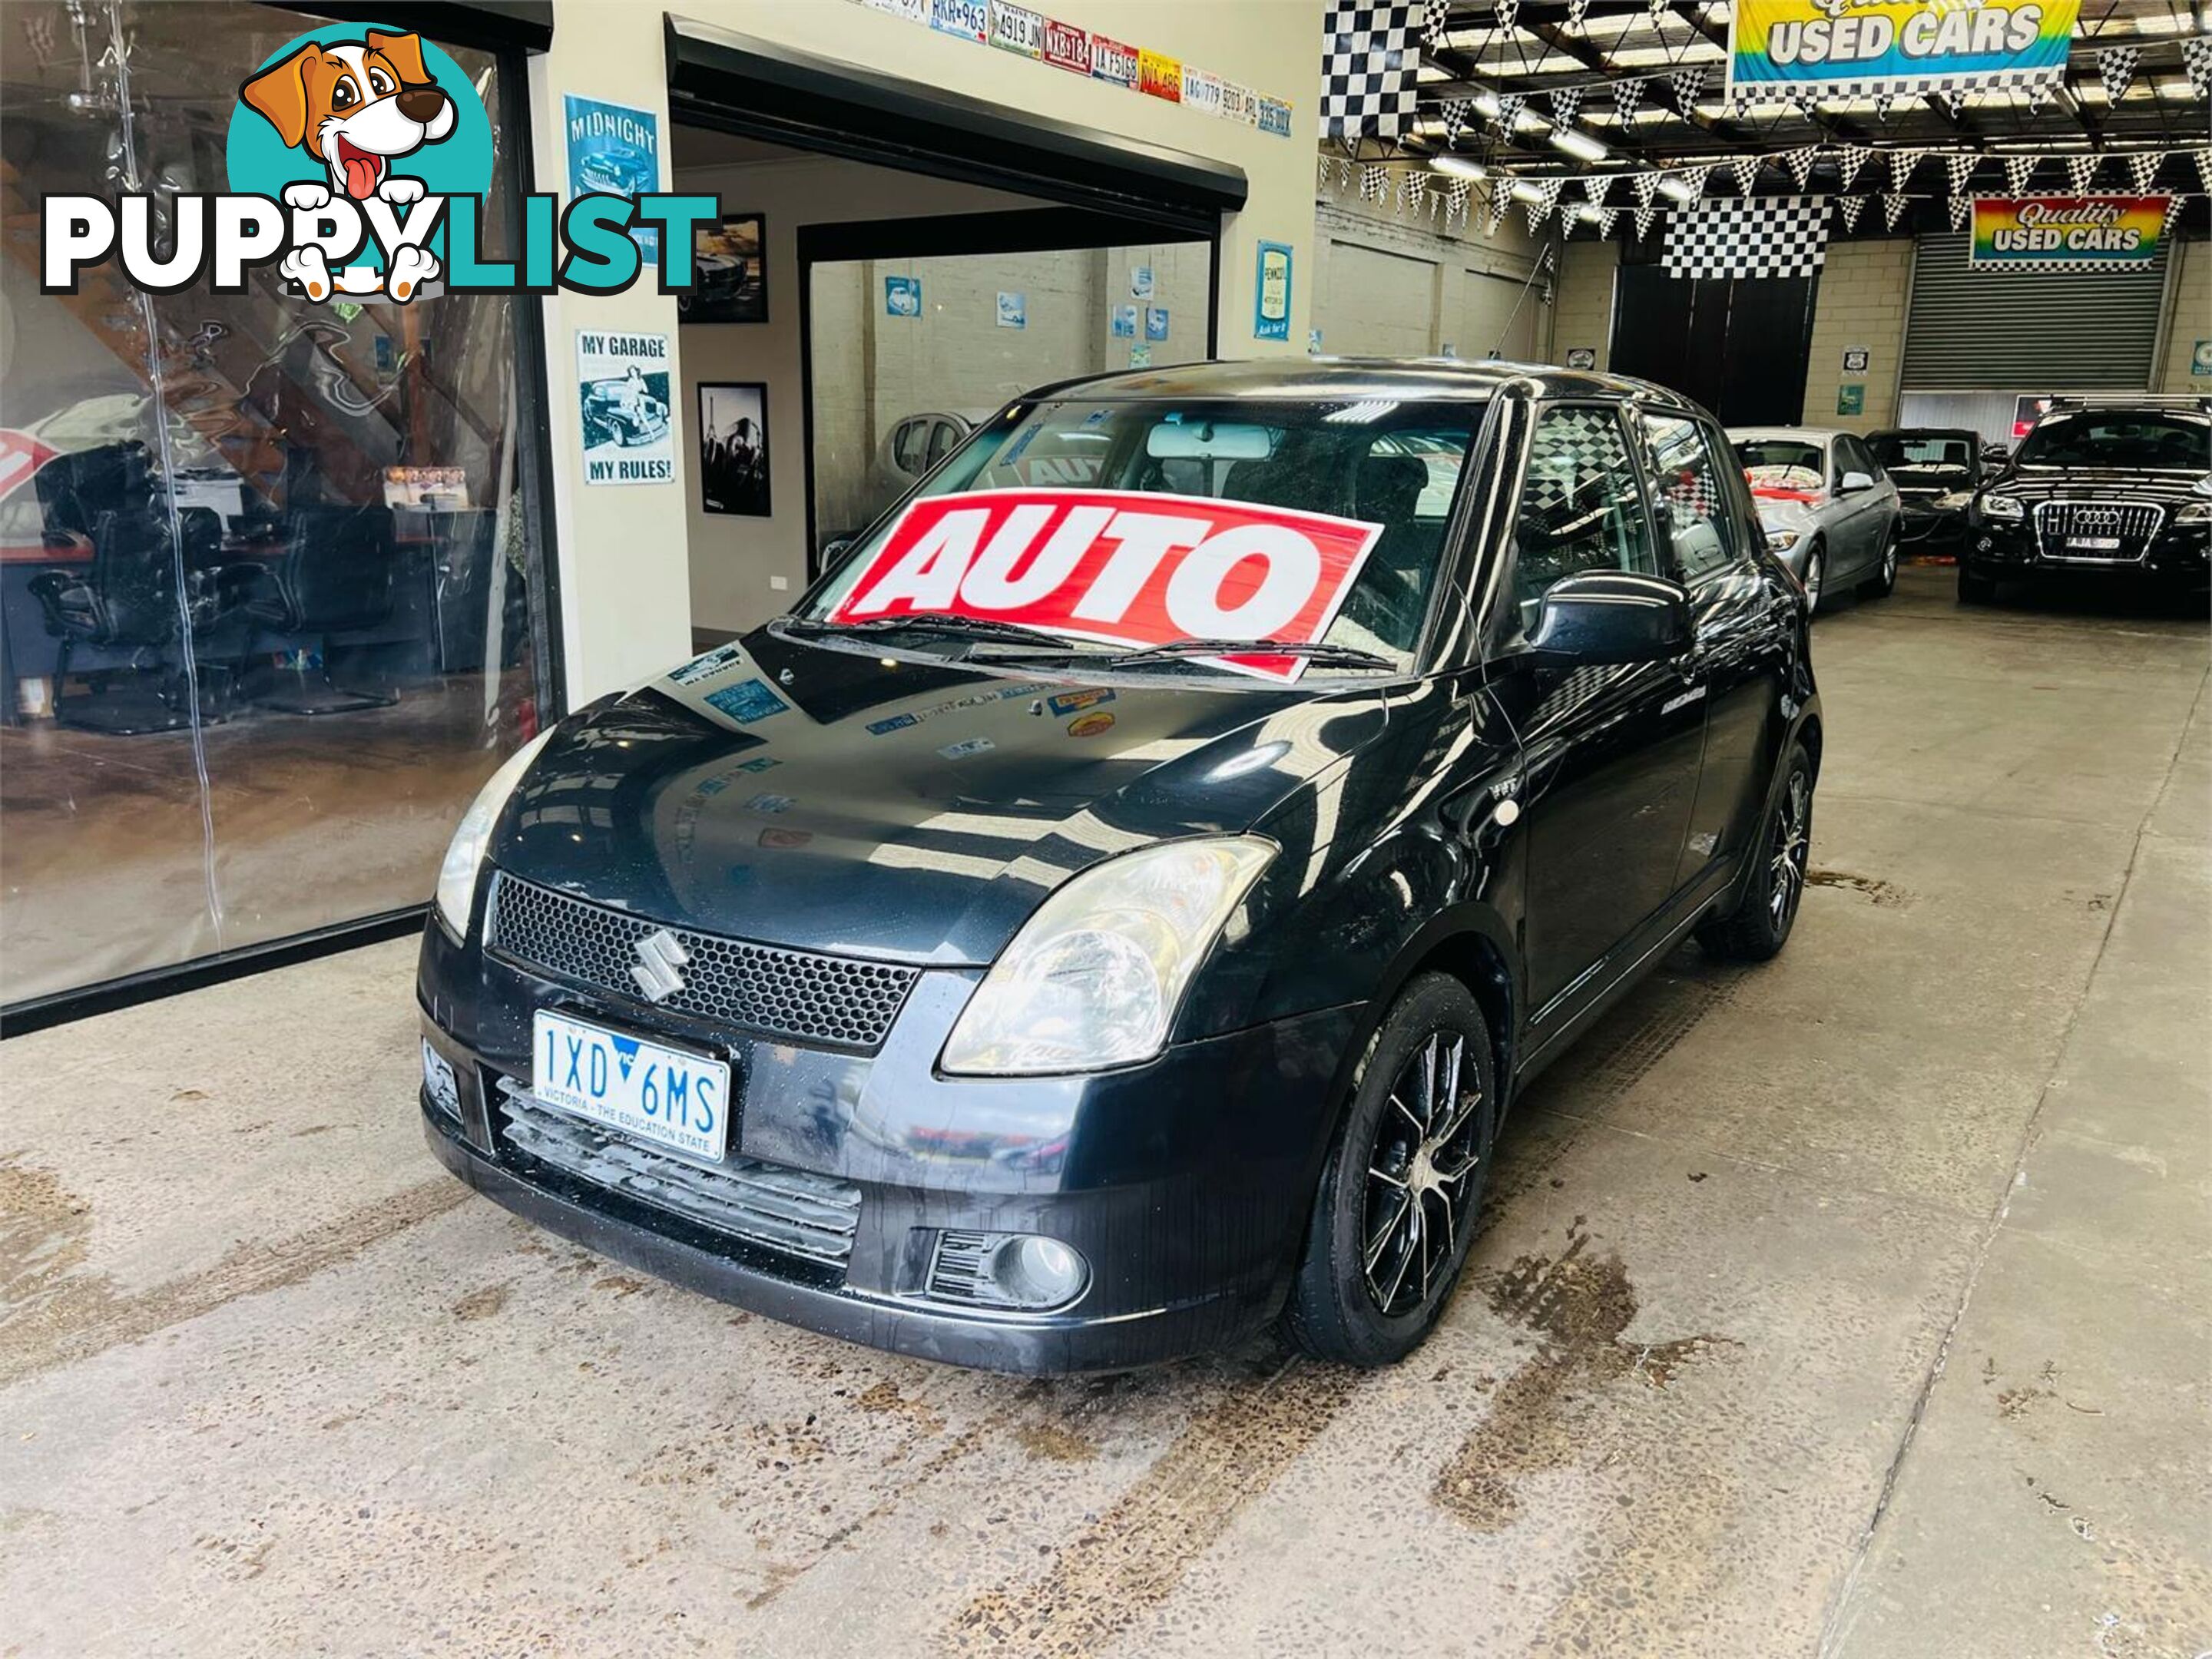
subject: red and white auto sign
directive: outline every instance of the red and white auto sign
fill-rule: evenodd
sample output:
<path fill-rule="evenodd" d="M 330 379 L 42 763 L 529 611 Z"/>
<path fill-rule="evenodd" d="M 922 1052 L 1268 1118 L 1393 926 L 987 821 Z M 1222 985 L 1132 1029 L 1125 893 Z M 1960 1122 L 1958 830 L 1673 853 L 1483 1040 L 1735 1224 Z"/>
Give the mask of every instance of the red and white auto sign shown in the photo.
<path fill-rule="evenodd" d="M 1373 523 L 1231 500 L 1105 489 L 1005 489 L 927 497 L 911 502 L 829 619 L 848 623 L 902 614 L 935 613 L 997 619 L 1136 648 L 1191 637 L 1311 642 L 1326 635 L 1384 526 Z M 1288 682 L 1304 666 L 1296 658 L 1247 656 L 1222 660 L 1242 671 Z"/>

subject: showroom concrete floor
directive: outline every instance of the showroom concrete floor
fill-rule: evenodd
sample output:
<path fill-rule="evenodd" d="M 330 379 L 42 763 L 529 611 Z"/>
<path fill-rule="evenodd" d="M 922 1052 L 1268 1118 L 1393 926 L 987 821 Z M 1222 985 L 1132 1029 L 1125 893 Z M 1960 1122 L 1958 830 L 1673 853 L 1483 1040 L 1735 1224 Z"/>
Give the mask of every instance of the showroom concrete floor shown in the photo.
<path fill-rule="evenodd" d="M 1295 1362 L 1270 1346 L 1130 1378 L 1028 1383 L 894 1359 L 778 1327 L 643 1279 L 517 1223 L 439 1173 L 415 1128 L 410 946 L 386 945 L 15 1041 L 0 1051 L 8 1103 L 0 1162 L 0 1653 L 1146 1653 L 2192 1655 L 2211 1645 L 2212 1210 L 2206 1013 L 2212 981 L 2212 737 L 2203 623 L 2129 613 L 1955 610 L 1946 571 L 1910 569 L 1896 598 L 1825 618 L 1816 644 L 1832 730 L 1815 830 L 1815 882 L 1785 957 L 1747 972 L 1680 955 L 1524 1101 L 1466 1285 L 1430 1346 L 1397 1370 L 1360 1376 Z"/>

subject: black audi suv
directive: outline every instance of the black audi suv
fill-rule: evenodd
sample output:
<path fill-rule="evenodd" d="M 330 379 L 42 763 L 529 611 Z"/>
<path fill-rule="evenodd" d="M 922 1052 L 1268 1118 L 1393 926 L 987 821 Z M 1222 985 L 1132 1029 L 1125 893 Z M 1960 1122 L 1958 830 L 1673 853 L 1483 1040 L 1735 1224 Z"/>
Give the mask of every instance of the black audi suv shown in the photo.
<path fill-rule="evenodd" d="M 792 612 L 647 684 L 576 711 L 507 763 L 465 817 L 446 861 L 419 964 L 423 1110 L 429 1144 L 452 1171 L 517 1212 L 645 1270 L 814 1329 L 937 1359 L 1030 1372 L 1125 1367 L 1231 1343 L 1276 1319 L 1311 1353 L 1370 1365 L 1403 1356 L 1437 1320 L 1470 1248 L 1505 1108 L 1577 1032 L 1688 933 L 1725 957 L 1770 957 L 1789 937 L 1802 892 L 1822 736 L 1801 590 L 1770 556 L 1729 442 L 1703 410 L 1650 384 L 1516 365 L 1302 361 L 1127 374 L 1045 388 L 1001 410 L 850 547 Z"/>
<path fill-rule="evenodd" d="M 1974 494 L 1959 562 L 1958 597 L 1965 604 L 1991 604 L 2002 582 L 2086 577 L 2124 581 L 2180 597 L 2203 596 L 2212 575 L 2212 416 L 2203 408 L 2129 404 L 2093 406 L 2060 403 L 2041 416 L 2018 445 L 2004 469 Z"/>

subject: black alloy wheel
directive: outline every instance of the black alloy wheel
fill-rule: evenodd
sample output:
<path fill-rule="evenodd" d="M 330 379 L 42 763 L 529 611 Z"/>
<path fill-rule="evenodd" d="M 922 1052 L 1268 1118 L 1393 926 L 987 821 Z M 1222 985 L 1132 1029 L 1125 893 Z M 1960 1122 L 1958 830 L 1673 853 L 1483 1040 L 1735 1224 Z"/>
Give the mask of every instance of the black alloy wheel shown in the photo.
<path fill-rule="evenodd" d="M 1370 1367 L 1391 1363 L 1417 1346 L 1437 1321 L 1462 1269 L 1476 1225 L 1502 1117 L 1486 1019 L 1467 986 L 1447 975 L 1418 975 L 1397 1000 L 1369 1046 L 1324 1176 L 1285 1323 L 1294 1344 L 1317 1358 Z"/>
<path fill-rule="evenodd" d="M 1695 931 L 1699 945 L 1711 955 L 1729 960 L 1765 961 L 1777 955 L 1789 939 L 1802 899 L 1808 872 L 1814 780 L 1810 759 L 1802 744 L 1793 744 L 1787 758 L 1784 779 L 1734 910 L 1701 923 Z"/>

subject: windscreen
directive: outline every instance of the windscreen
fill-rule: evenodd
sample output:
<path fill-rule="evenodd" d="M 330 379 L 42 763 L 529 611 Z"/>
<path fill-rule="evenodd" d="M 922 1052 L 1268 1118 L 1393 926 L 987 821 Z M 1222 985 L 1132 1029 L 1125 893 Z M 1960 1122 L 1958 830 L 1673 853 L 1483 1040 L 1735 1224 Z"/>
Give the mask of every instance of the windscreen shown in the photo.
<path fill-rule="evenodd" d="M 982 428 L 902 512 L 862 538 L 801 614 L 811 620 L 845 620 L 890 608 L 873 602 L 888 580 L 927 594 L 933 609 L 1045 626 L 1088 639 L 1253 634 L 1264 611 L 1276 639 L 1312 638 L 1368 652 L 1410 668 L 1448 551 L 1447 529 L 1484 407 L 1480 402 L 1068 400 L 1018 408 Z M 1175 606 L 1145 635 L 1086 623 L 1121 607 L 1141 606 L 1155 574 Z M 1263 551 L 1286 540 L 1286 531 L 1315 550 L 1269 562 Z M 1218 581 L 1196 569 L 1208 546 L 1253 550 L 1216 559 Z M 975 519 L 963 544 L 940 527 L 958 515 Z M 973 513 L 946 497 L 976 496 Z"/>
<path fill-rule="evenodd" d="M 1796 439 L 1770 438 L 1734 441 L 1736 452 L 1754 492 L 1784 490 L 1798 493 L 1819 492 L 1825 485 L 1823 451 L 1820 445 Z"/>
<path fill-rule="evenodd" d="M 1973 441 L 1968 435 L 1928 433 L 1883 433 L 1869 440 L 1877 459 L 1885 469 L 1893 472 L 1916 473 L 1964 472 L 1972 470 L 1977 461 Z"/>
<path fill-rule="evenodd" d="M 2015 459 L 2022 465 L 2108 467 L 2203 471 L 2212 467 L 2212 421 L 2158 414 L 2115 412 L 2045 416 L 2021 443 Z"/>

